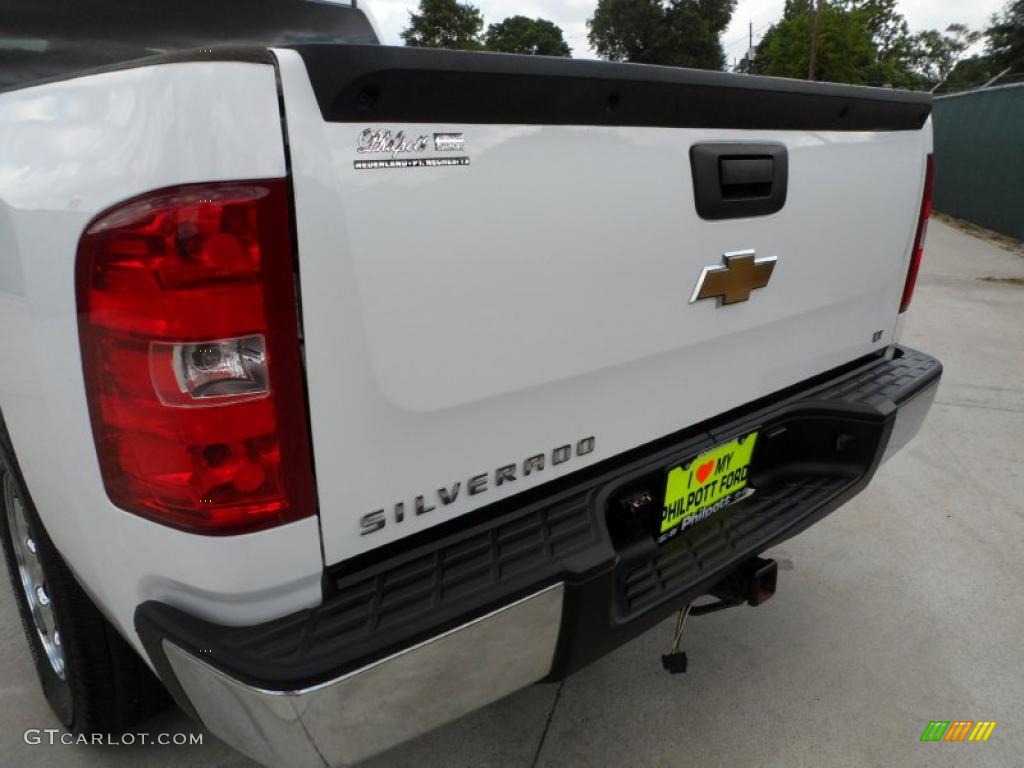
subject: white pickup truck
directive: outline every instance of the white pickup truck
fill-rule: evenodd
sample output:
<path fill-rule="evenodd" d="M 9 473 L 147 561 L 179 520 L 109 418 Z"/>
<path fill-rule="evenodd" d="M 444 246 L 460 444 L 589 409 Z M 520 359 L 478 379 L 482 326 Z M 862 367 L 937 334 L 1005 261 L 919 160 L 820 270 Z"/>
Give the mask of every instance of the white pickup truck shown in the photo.
<path fill-rule="evenodd" d="M 772 563 L 757 556 L 842 506 L 915 434 L 939 386 L 940 363 L 899 343 L 931 207 L 929 95 L 636 65 L 379 46 L 363 7 L 293 2 L 182 3 L 175 31 L 145 3 L 120 3 L 123 46 L 97 42 L 104 15 L 79 12 L 74 44 L 8 46 L 0 111 L 0 528 L 8 569 L 45 695 L 66 728 L 86 735 L 124 729 L 172 699 L 236 749 L 268 765 L 347 766 L 535 682 L 559 680 L 706 595 L 718 596 L 710 608 L 759 603 L 775 591 Z M 19 2 L 26 39 L 47 38 L 35 4 Z M 309 24 L 281 20 L 300 11 L 331 16 Z M 239 25 L 209 21 L 230 8 Z"/>

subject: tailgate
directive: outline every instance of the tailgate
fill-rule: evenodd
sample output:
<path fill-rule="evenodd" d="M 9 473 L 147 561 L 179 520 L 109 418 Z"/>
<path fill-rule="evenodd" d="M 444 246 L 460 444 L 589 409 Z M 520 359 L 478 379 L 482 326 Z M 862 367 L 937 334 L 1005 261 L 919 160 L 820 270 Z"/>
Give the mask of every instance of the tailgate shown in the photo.
<path fill-rule="evenodd" d="M 928 96 L 654 67 L 403 49 L 326 46 L 278 51 L 294 182 L 309 395 L 325 559 L 333 564 L 686 427 L 891 344 L 920 200 L 925 157 L 930 148 Z M 781 208 L 763 215 L 709 219 L 697 214 L 691 147 L 724 142 L 784 149 L 787 192 Z M 747 301 L 691 300 L 705 267 L 723 266 L 723 253 L 750 252 L 775 266 L 767 286 L 752 290 Z M 756 163 L 727 173 L 758 173 Z"/>

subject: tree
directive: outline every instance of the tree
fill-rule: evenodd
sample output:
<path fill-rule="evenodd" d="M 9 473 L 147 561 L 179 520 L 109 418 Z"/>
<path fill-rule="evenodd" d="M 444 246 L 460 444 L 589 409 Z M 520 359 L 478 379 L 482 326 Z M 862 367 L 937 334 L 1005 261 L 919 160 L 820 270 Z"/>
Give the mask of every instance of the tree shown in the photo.
<path fill-rule="evenodd" d="M 629 61 L 645 63 L 659 63 L 667 55 L 663 45 L 665 10 L 658 0 L 599 0 L 594 16 L 588 20 L 589 33 L 588 38 L 591 45 L 602 57 L 615 61 Z"/>
<path fill-rule="evenodd" d="M 786 0 L 783 13 L 783 20 L 787 20 L 795 18 L 802 15 L 809 15 L 814 13 L 815 5 L 814 0 Z"/>
<path fill-rule="evenodd" d="M 828 3 L 822 3 L 820 43 L 816 67 L 816 78 L 823 81 L 866 84 L 868 69 L 876 62 L 877 52 L 872 42 L 870 32 L 860 16 Z M 767 32 L 758 47 L 755 62 L 756 71 L 769 75 L 805 79 L 808 72 L 812 39 L 813 13 L 801 10 L 782 20 Z"/>
<path fill-rule="evenodd" d="M 909 88 L 931 87 L 949 76 L 962 56 L 980 37 L 962 24 L 951 24 L 944 33 L 930 29 L 911 36 L 906 20 L 897 10 L 897 0 L 833 0 L 823 3 L 822 59 L 817 68 L 819 79 L 850 83 Z M 809 55 L 814 2 L 810 0 L 787 0 L 782 20 L 766 33 L 757 49 L 757 55 L 750 68 L 754 72 L 792 77 L 805 77 Z"/>
<path fill-rule="evenodd" d="M 923 82 L 920 76 L 913 70 L 914 40 L 910 34 L 908 24 L 897 8 L 897 0 L 840 0 L 841 7 L 859 19 L 867 29 L 876 52 L 875 59 L 864 71 L 864 82 L 868 84 L 910 88 L 922 87 Z"/>
<path fill-rule="evenodd" d="M 909 28 L 905 18 L 897 11 L 897 0 L 841 0 L 840 7 L 849 12 L 859 15 L 866 27 L 880 57 L 884 58 L 905 53 L 908 48 Z"/>
<path fill-rule="evenodd" d="M 455 0 L 420 0 L 417 14 L 410 12 L 410 22 L 408 27 L 401 35 L 407 46 L 472 50 L 478 50 L 483 47 L 479 38 L 483 25 L 483 19 L 478 8 L 468 3 L 460 3 Z"/>
<path fill-rule="evenodd" d="M 542 19 L 533 19 L 520 15 L 516 15 L 489 26 L 484 36 L 484 42 L 488 50 L 512 53 L 567 57 L 571 56 L 571 49 L 565 41 L 562 30 L 552 22 Z"/>
<path fill-rule="evenodd" d="M 989 27 L 982 34 L 987 40 L 985 53 L 959 60 L 948 75 L 942 89 L 954 91 L 978 87 L 1008 69 L 1012 72 L 1024 73 L 1024 0 L 1018 0 L 1007 4 L 1002 13 L 992 15 Z"/>
<path fill-rule="evenodd" d="M 991 58 L 986 55 L 976 55 L 960 60 L 946 78 L 945 83 L 935 90 L 940 91 L 961 91 L 982 85 L 1005 68 L 995 69 Z"/>
<path fill-rule="evenodd" d="M 897 0 L 826 0 L 822 5 L 823 19 L 821 60 L 817 67 L 818 79 L 840 82 L 908 88 L 930 88 L 944 82 L 952 86 L 958 83 L 984 81 L 992 67 L 993 56 L 962 58 L 982 35 L 961 24 L 950 24 L 945 31 L 926 30 L 911 35 L 906 21 L 898 9 Z M 755 73 L 805 78 L 810 54 L 811 29 L 815 0 L 786 0 L 782 19 L 768 30 L 757 47 L 754 60 L 746 63 L 744 69 Z M 988 32 L 990 51 L 995 49 L 993 34 L 998 40 L 1012 39 L 1024 26 L 1024 0 L 1012 0 L 1001 16 L 995 16 Z"/>
<path fill-rule="evenodd" d="M 922 77 L 927 85 L 932 86 L 945 82 L 956 67 L 963 54 L 980 39 L 981 33 L 969 30 L 964 24 L 950 24 L 944 34 L 936 30 L 924 30 L 913 37 L 911 57 L 914 70 Z"/>
<path fill-rule="evenodd" d="M 725 55 L 720 42 L 720 35 L 728 25 L 735 8 L 736 0 L 599 0 L 593 17 L 588 20 L 588 39 L 599 55 L 611 60 L 722 70 L 725 63 Z"/>
<path fill-rule="evenodd" d="M 1006 68 L 1010 68 L 1024 72 L 1024 0 L 1010 0 L 1000 14 L 994 14 L 991 20 L 991 25 L 985 32 L 987 39 L 987 52 L 996 74 Z"/>

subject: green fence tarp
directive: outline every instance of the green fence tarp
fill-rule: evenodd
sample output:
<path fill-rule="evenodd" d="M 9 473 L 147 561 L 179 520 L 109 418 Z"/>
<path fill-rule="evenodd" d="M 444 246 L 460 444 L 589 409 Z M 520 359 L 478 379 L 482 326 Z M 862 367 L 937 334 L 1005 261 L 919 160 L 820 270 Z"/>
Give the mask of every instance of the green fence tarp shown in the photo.
<path fill-rule="evenodd" d="M 934 102 L 933 117 L 936 176 L 934 203 L 937 210 L 1024 241 L 1024 83 L 938 98 Z"/>

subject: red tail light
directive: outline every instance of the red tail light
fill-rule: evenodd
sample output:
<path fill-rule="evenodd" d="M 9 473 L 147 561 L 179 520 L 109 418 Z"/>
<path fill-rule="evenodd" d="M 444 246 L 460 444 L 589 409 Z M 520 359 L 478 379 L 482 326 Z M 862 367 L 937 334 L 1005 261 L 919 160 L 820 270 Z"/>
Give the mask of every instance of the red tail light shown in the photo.
<path fill-rule="evenodd" d="M 899 312 L 904 312 L 908 307 L 912 298 L 923 254 L 923 249 L 927 231 L 928 222 L 932 212 L 932 204 L 934 180 L 934 162 L 933 155 L 927 155 L 926 170 L 921 205 L 914 243 Z"/>
<path fill-rule="evenodd" d="M 289 210 L 284 179 L 197 185 L 165 190 L 126 202 L 100 215 L 89 225 L 79 244 L 76 278 L 83 366 L 96 447 L 107 494 L 118 507 L 170 526 L 207 534 L 233 534 L 271 527 L 315 514 L 315 505 L 299 341 Z"/>

